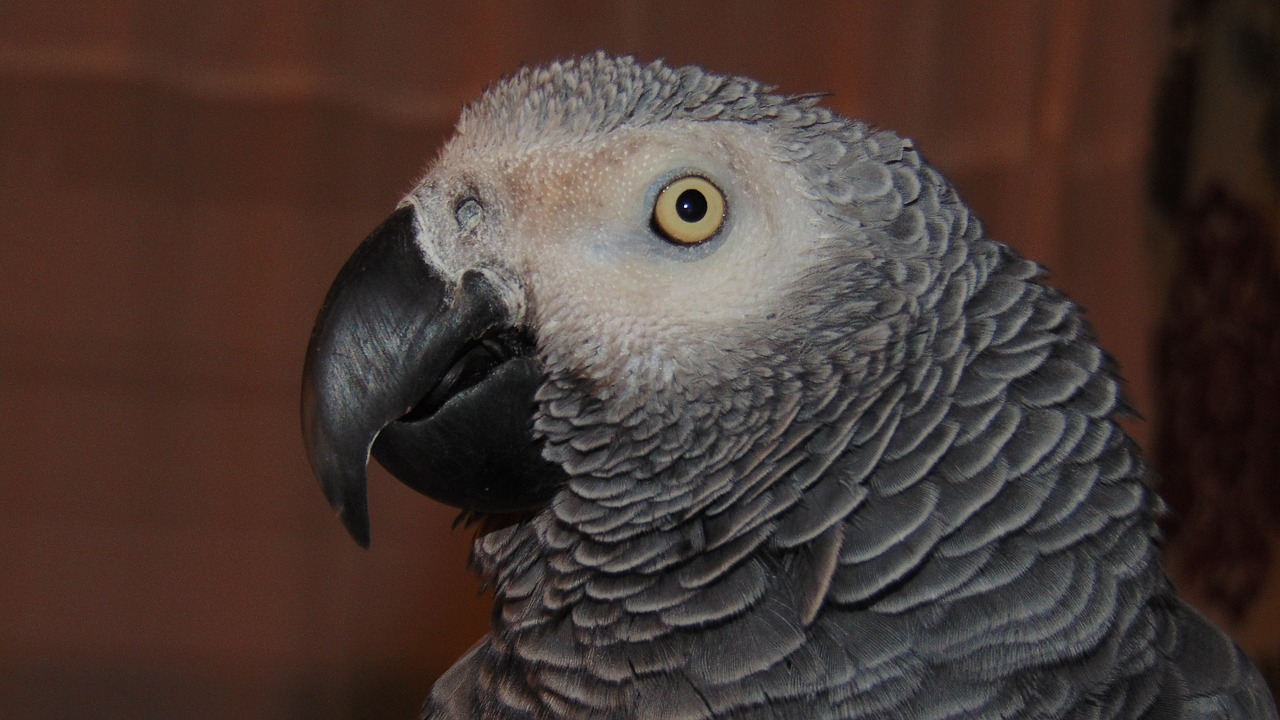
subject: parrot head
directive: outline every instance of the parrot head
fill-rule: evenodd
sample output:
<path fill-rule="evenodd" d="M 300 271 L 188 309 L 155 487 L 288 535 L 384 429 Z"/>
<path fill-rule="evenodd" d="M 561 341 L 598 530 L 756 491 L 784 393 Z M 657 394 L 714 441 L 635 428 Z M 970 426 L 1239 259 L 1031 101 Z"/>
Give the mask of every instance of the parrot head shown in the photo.
<path fill-rule="evenodd" d="M 305 360 L 302 417 L 309 458 L 330 502 L 358 543 L 369 543 L 366 465 L 371 454 L 402 482 L 437 500 L 477 514 L 518 514 L 541 511 L 566 483 L 591 476 L 599 493 L 663 495 L 688 515 L 731 489 L 691 486 L 747 449 L 742 437 L 778 434 L 799 409 L 800 373 L 829 376 L 833 355 L 858 354 L 863 373 L 887 344 L 886 324 L 905 306 L 878 277 L 888 271 L 866 234 L 849 235 L 881 201 L 902 205 L 902 182 L 873 155 L 910 156 L 910 145 L 888 134 L 877 137 L 815 105 L 817 97 L 782 98 L 754 81 L 602 57 L 517 73 L 465 111 L 455 136 L 390 218 L 371 234 L 339 273 L 319 314 Z M 856 300 L 831 296 L 826 277 L 839 267 L 839 283 L 861 292 Z M 638 474 L 662 480 L 622 492 L 616 479 Z M 835 196 L 856 194 L 866 201 L 853 210 Z M 815 334 L 828 328 L 839 348 Z"/>

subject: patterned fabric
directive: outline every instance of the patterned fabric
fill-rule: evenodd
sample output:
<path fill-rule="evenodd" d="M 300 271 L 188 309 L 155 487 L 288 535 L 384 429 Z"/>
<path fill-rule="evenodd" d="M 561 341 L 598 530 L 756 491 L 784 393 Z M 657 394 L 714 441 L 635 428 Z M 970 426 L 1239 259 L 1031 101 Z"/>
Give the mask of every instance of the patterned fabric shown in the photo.
<path fill-rule="evenodd" d="M 1275 690 L 1280 668 L 1280 632 L 1266 614 L 1276 599 L 1265 594 L 1280 563 L 1275 544 L 1280 527 L 1280 246 L 1280 3 L 1275 0 L 1182 0 L 1174 10 L 1175 45 L 1158 98 L 1149 187 L 1157 263 L 1163 268 L 1164 311 L 1156 342 L 1157 436 L 1155 459 L 1163 493 L 1173 510 L 1168 526 L 1174 574 L 1215 611 L 1235 623 L 1236 634 L 1261 657 Z"/>
<path fill-rule="evenodd" d="M 1191 215 L 1179 249 L 1184 258 L 1168 296 L 1166 316 L 1159 333 L 1156 368 L 1161 383 L 1157 461 L 1162 471 L 1164 491 L 1175 511 L 1174 533 L 1185 544 L 1185 558 L 1198 582 L 1203 582 L 1210 597 L 1237 618 L 1245 614 L 1264 582 L 1273 558 L 1267 532 L 1280 516 L 1280 496 L 1275 487 L 1280 466 L 1280 284 L 1268 230 L 1258 213 L 1217 185 Z"/>

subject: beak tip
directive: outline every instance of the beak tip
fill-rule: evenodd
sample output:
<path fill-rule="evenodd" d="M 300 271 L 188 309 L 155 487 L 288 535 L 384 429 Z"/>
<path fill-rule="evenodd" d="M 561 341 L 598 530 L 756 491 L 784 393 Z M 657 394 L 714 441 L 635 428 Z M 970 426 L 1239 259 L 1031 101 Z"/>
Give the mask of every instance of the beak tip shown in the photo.
<path fill-rule="evenodd" d="M 367 498 L 364 496 L 365 486 L 363 473 L 359 474 L 359 482 L 329 483 L 325 488 L 330 505 L 354 541 L 363 548 L 368 549 L 370 542 L 370 522 Z"/>
<path fill-rule="evenodd" d="M 339 518 L 354 541 L 363 549 L 369 549 L 371 540 L 370 531 L 370 524 L 368 520 L 367 513 L 360 517 L 356 517 L 344 511 L 339 511 Z"/>

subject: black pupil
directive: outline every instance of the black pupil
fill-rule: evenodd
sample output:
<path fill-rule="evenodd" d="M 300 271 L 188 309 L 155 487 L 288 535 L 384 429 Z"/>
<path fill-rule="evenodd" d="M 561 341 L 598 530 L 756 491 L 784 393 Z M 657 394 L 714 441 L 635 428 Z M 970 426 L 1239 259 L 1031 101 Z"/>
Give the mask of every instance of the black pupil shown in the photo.
<path fill-rule="evenodd" d="M 703 193 L 695 189 L 685 189 L 677 198 L 675 207 L 678 216 L 687 223 L 695 223 L 705 218 L 708 208 L 707 201 Z"/>

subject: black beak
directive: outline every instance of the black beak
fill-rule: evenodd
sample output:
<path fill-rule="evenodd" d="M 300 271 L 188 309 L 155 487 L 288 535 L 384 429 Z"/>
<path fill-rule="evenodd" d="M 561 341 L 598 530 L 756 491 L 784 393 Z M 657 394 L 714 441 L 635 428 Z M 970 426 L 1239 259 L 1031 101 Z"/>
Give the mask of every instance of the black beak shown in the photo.
<path fill-rule="evenodd" d="M 398 479 L 432 498 L 468 510 L 484 513 L 522 512 L 545 505 L 562 481 L 562 470 L 541 459 L 541 444 L 532 436 L 533 395 L 544 376 L 524 335 L 509 325 L 508 313 L 491 283 L 479 272 L 467 272 L 454 284 L 426 262 L 415 241 L 418 228 L 411 208 L 398 210 L 366 239 L 339 273 L 320 312 L 310 340 L 303 373 L 302 423 L 309 459 L 329 501 L 354 539 L 367 548 L 370 539 L 366 471 L 370 451 Z"/>

